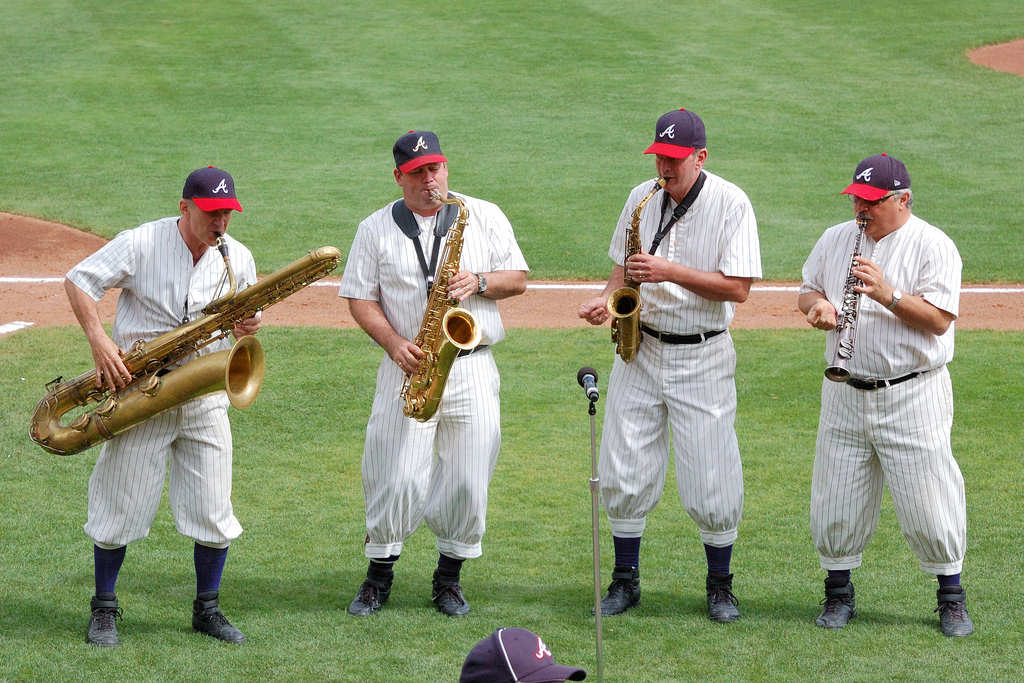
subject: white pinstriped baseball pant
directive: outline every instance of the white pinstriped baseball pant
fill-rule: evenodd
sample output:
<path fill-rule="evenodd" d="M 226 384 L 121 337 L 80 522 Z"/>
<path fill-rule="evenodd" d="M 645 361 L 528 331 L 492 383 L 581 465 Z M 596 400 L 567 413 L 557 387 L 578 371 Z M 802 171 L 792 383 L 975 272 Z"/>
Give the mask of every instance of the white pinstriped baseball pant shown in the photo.
<path fill-rule="evenodd" d="M 657 505 L 663 491 L 668 461 L 670 430 L 675 457 L 678 492 L 685 510 L 696 523 L 703 543 L 716 547 L 729 546 L 737 537 L 743 502 L 742 466 L 734 426 L 736 408 L 735 351 L 728 331 L 700 344 L 665 344 L 645 335 L 632 362 L 626 363 L 616 356 L 609 381 L 599 464 L 601 495 L 614 536 L 640 537 L 645 528 L 647 514 Z"/>
<path fill-rule="evenodd" d="M 217 392 L 181 404 L 146 421 L 104 443 L 89 482 L 88 519 L 83 531 L 100 547 L 115 548 L 147 536 L 161 500 L 164 482 L 167 477 L 170 506 L 178 532 L 210 547 L 225 547 L 243 531 L 234 514 L 230 498 L 232 485 L 232 437 L 227 412 L 228 400 L 224 392 Z"/>
<path fill-rule="evenodd" d="M 437 537 L 438 551 L 456 559 L 469 559 L 481 556 L 486 516 L 489 483 L 500 451 L 500 378 L 491 352 L 488 348 L 453 362 L 438 411 L 430 420 L 422 423 L 403 415 L 400 397 L 404 374 L 390 358 L 385 356 L 377 372 L 377 387 L 365 442 L 362 471 L 368 540 L 364 552 L 369 559 L 401 554 L 403 543 L 424 521 Z"/>
<path fill-rule="evenodd" d="M 953 414 L 952 386 L 945 365 L 906 382 L 876 390 L 860 390 L 841 383 L 823 380 L 820 417 L 813 473 L 810 511 L 812 534 L 822 568 L 837 570 L 860 567 L 863 551 L 877 526 L 884 484 L 888 484 L 901 530 L 919 561 L 921 570 L 929 574 L 944 575 L 960 573 L 966 549 L 966 514 L 964 480 L 952 452 L 950 438 Z"/>

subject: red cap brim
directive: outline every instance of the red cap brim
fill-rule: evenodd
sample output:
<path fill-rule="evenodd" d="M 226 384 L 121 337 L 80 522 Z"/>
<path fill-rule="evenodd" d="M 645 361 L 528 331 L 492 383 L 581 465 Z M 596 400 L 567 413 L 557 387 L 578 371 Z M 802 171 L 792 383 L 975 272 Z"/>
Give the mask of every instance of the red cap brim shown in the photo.
<path fill-rule="evenodd" d="M 190 199 L 202 210 L 207 212 L 225 209 L 233 209 L 242 213 L 242 207 L 236 198 L 203 198 L 195 197 Z"/>
<path fill-rule="evenodd" d="M 426 164 L 432 163 L 447 162 L 446 157 L 440 154 L 436 154 L 432 155 L 424 155 L 413 159 L 397 167 L 401 173 L 406 173 L 419 167 Z"/>
<path fill-rule="evenodd" d="M 667 143 L 655 142 L 645 150 L 644 154 L 656 154 L 673 158 L 680 159 L 687 158 L 695 151 L 695 147 L 685 147 Z"/>
<path fill-rule="evenodd" d="M 840 194 L 851 194 L 867 201 L 874 201 L 879 199 L 888 194 L 889 190 L 877 188 L 876 187 L 860 183 L 852 183 L 843 190 Z"/>

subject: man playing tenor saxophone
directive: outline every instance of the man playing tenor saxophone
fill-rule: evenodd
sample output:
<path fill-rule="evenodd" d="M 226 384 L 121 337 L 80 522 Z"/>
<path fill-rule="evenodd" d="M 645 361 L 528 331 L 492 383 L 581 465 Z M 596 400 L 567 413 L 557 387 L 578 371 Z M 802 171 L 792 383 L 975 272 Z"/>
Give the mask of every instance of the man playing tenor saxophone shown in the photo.
<path fill-rule="evenodd" d="M 178 531 L 193 539 L 197 590 L 192 613 L 194 629 L 230 643 L 243 643 L 245 636 L 230 624 L 219 609 L 219 587 L 229 544 L 243 532 L 230 503 L 232 479 L 232 437 L 227 413 L 228 399 L 222 391 L 184 402 L 103 443 L 88 486 L 88 518 L 83 530 L 94 542 L 95 593 L 86 642 L 102 646 L 120 645 L 115 621 L 121 614 L 114 588 L 129 543 L 148 535 L 161 498 L 168 458 L 170 462 L 169 498 Z M 220 238 L 226 245 L 238 290 L 256 283 L 256 268 L 250 250 L 226 234 L 233 210 L 241 211 L 231 175 L 212 166 L 194 171 L 186 180 L 179 205 L 180 215 L 160 219 L 121 233 L 68 272 L 64 285 L 72 307 L 87 337 L 96 364 L 96 387 L 114 392 L 128 386 L 133 380 L 120 355 L 138 341 L 149 341 L 201 315 L 205 306 L 223 294 L 228 272 L 225 257 L 214 248 Z M 120 288 L 112 339 L 102 326 L 97 303 L 111 288 Z M 233 325 L 236 338 L 255 333 L 260 326 L 259 314 Z M 227 339 L 206 346 L 201 353 L 211 353 L 231 347 Z"/>
<path fill-rule="evenodd" d="M 742 512 L 743 494 L 742 468 L 734 423 L 736 409 L 735 352 L 728 328 L 736 303 L 746 301 L 752 282 L 762 276 L 755 212 L 743 190 L 703 168 L 708 155 L 704 123 L 696 113 L 683 109 L 667 112 L 656 123 L 654 141 L 644 153 L 654 154 L 657 173 L 665 188 L 653 195 L 637 218 L 641 250 L 627 254 L 623 248 L 633 215 L 654 184 L 648 180 L 632 190 L 621 213 L 608 253 L 615 263 L 603 294 L 581 305 L 578 316 L 597 326 L 609 319 L 608 306 L 624 283 L 640 292 L 638 347 L 625 354 L 620 347 L 610 376 L 599 466 L 601 493 L 613 534 L 615 564 L 608 592 L 601 602 L 602 615 L 620 614 L 640 603 L 639 554 L 646 517 L 661 497 L 672 438 L 680 499 L 698 528 L 707 558 L 706 596 L 709 619 L 721 623 L 740 618 L 732 591 L 731 554 Z M 624 346 L 624 319 L 617 320 L 618 347 Z"/>
<path fill-rule="evenodd" d="M 821 567 L 826 571 L 824 608 L 815 622 L 822 628 L 842 628 L 856 613 L 851 571 L 860 566 L 863 552 L 878 522 L 883 486 L 888 484 L 903 534 L 917 557 L 921 570 L 938 578 L 937 608 L 941 630 L 947 636 L 969 636 L 973 631 L 960 578 L 966 547 L 965 483 L 951 448 L 953 401 L 948 365 L 954 353 L 954 321 L 958 314 L 962 262 L 956 246 L 946 234 L 912 213 L 913 198 L 906 166 L 897 158 L 879 153 L 861 160 L 843 193 L 851 195 L 855 219 L 828 228 L 815 245 L 803 267 L 798 306 L 812 327 L 827 331 L 826 359 L 831 365 L 822 386 L 820 415 L 811 489 L 810 524 Z"/>
<path fill-rule="evenodd" d="M 432 600 L 439 611 L 453 617 L 470 611 L 459 582 L 463 560 L 481 556 L 489 483 L 500 447 L 499 375 L 490 348 L 505 336 L 496 300 L 524 293 L 528 268 L 507 218 L 495 204 L 448 191 L 448 164 L 434 132 L 412 131 L 398 138 L 393 147 L 395 181 L 402 190 L 402 198 L 374 212 L 359 224 L 339 290 L 361 328 L 386 351 L 377 373 L 376 392 L 366 434 L 362 467 L 366 522 L 365 556 L 370 559 L 367 574 L 348 610 L 354 616 L 374 615 L 389 598 L 396 563 L 406 540 L 424 520 L 437 537 L 438 565 L 433 577 Z M 479 344 L 460 350 L 449 365 L 442 400 L 432 416 L 422 420 L 406 415 L 408 392 L 418 391 L 422 383 L 408 383 L 409 376 L 422 376 L 435 357 L 412 341 L 446 310 L 426 310 L 428 301 L 442 308 L 461 305 L 479 328 Z M 449 251 L 442 246 L 455 221 L 463 222 L 461 248 Z M 429 296 L 436 282 L 447 289 L 447 296 Z M 439 262 L 442 250 L 459 263 Z M 460 218 L 456 205 L 464 206 L 465 218 Z"/>

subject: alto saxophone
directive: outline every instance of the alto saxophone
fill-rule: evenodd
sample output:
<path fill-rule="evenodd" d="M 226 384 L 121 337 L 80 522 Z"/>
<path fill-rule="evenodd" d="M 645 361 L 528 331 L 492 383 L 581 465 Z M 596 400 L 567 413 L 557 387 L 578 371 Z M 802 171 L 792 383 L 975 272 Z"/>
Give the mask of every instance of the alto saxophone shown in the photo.
<path fill-rule="evenodd" d="M 473 349 L 480 344 L 482 334 L 478 324 L 470 312 L 457 306 L 459 302 L 448 294 L 449 282 L 459 271 L 464 230 L 468 221 L 468 212 L 463 201 L 454 195 L 449 198 L 442 197 L 439 193 L 431 191 L 431 197 L 446 204 L 457 204 L 459 208 L 457 218 L 449 228 L 440 261 L 439 270 L 430 291 L 426 310 L 418 333 L 413 342 L 425 353 L 415 370 L 406 375 L 400 395 L 404 402 L 403 413 L 421 422 L 429 420 L 438 409 L 451 366 L 460 351 Z"/>
<path fill-rule="evenodd" d="M 616 290 L 609 296 L 606 306 L 612 317 L 611 328 L 611 340 L 616 343 L 616 353 L 626 362 L 630 362 L 635 358 L 641 337 L 639 326 L 639 316 L 642 305 L 638 289 L 641 284 L 625 276 L 623 286 Z M 632 214 L 630 225 L 626 231 L 624 264 L 631 256 L 642 252 L 639 225 L 643 208 L 654 195 L 665 186 L 667 181 L 659 176 L 650 192 L 639 201 Z"/>
<path fill-rule="evenodd" d="M 862 295 L 852 288 L 862 282 L 852 273 L 861 255 L 862 240 L 867 225 L 872 219 L 867 213 L 861 212 L 856 215 L 858 233 L 854 244 L 850 267 L 844 286 L 841 305 L 835 329 L 837 336 L 837 344 L 832 364 L 827 367 L 824 374 L 827 379 L 837 382 L 847 382 L 851 374 L 847 368 L 847 363 L 854 353 L 856 326 Z"/>
<path fill-rule="evenodd" d="M 205 346 L 227 336 L 236 322 L 250 317 L 323 277 L 336 268 L 341 260 L 341 252 L 333 246 L 322 246 L 235 295 L 235 282 L 223 238 L 218 238 L 218 247 L 224 260 L 230 292 L 203 308 L 204 315 L 148 342 L 140 341 L 121 357 L 132 378 L 128 386 L 115 393 L 96 387 L 96 369 L 66 381 L 60 376 L 46 384 L 47 392 L 34 411 L 29 430 L 31 439 L 47 451 L 60 455 L 77 453 L 114 436 L 168 409 L 193 398 L 224 389 L 233 406 L 242 410 L 252 404 L 260 389 L 265 368 L 263 348 L 253 335 L 242 337 L 231 349 L 202 356 L 180 366 L 174 367 Z M 68 411 L 79 407 L 86 408 L 68 426 L 60 421 Z"/>

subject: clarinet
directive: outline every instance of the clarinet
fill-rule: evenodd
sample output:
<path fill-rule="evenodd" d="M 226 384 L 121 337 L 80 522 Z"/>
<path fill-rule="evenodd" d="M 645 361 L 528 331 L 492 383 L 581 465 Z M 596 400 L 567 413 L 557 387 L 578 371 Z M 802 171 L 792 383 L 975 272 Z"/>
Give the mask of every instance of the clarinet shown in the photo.
<path fill-rule="evenodd" d="M 837 344 L 832 364 L 826 368 L 824 374 L 827 379 L 837 382 L 847 382 L 850 378 L 851 374 L 847 368 L 848 361 L 854 355 L 856 326 L 862 295 L 852 288 L 862 283 L 852 272 L 860 257 L 862 241 L 867 225 L 872 219 L 867 213 L 861 212 L 856 215 L 858 232 L 854 245 L 849 272 L 847 276 L 842 297 L 842 302 L 835 329 L 837 336 Z"/>

